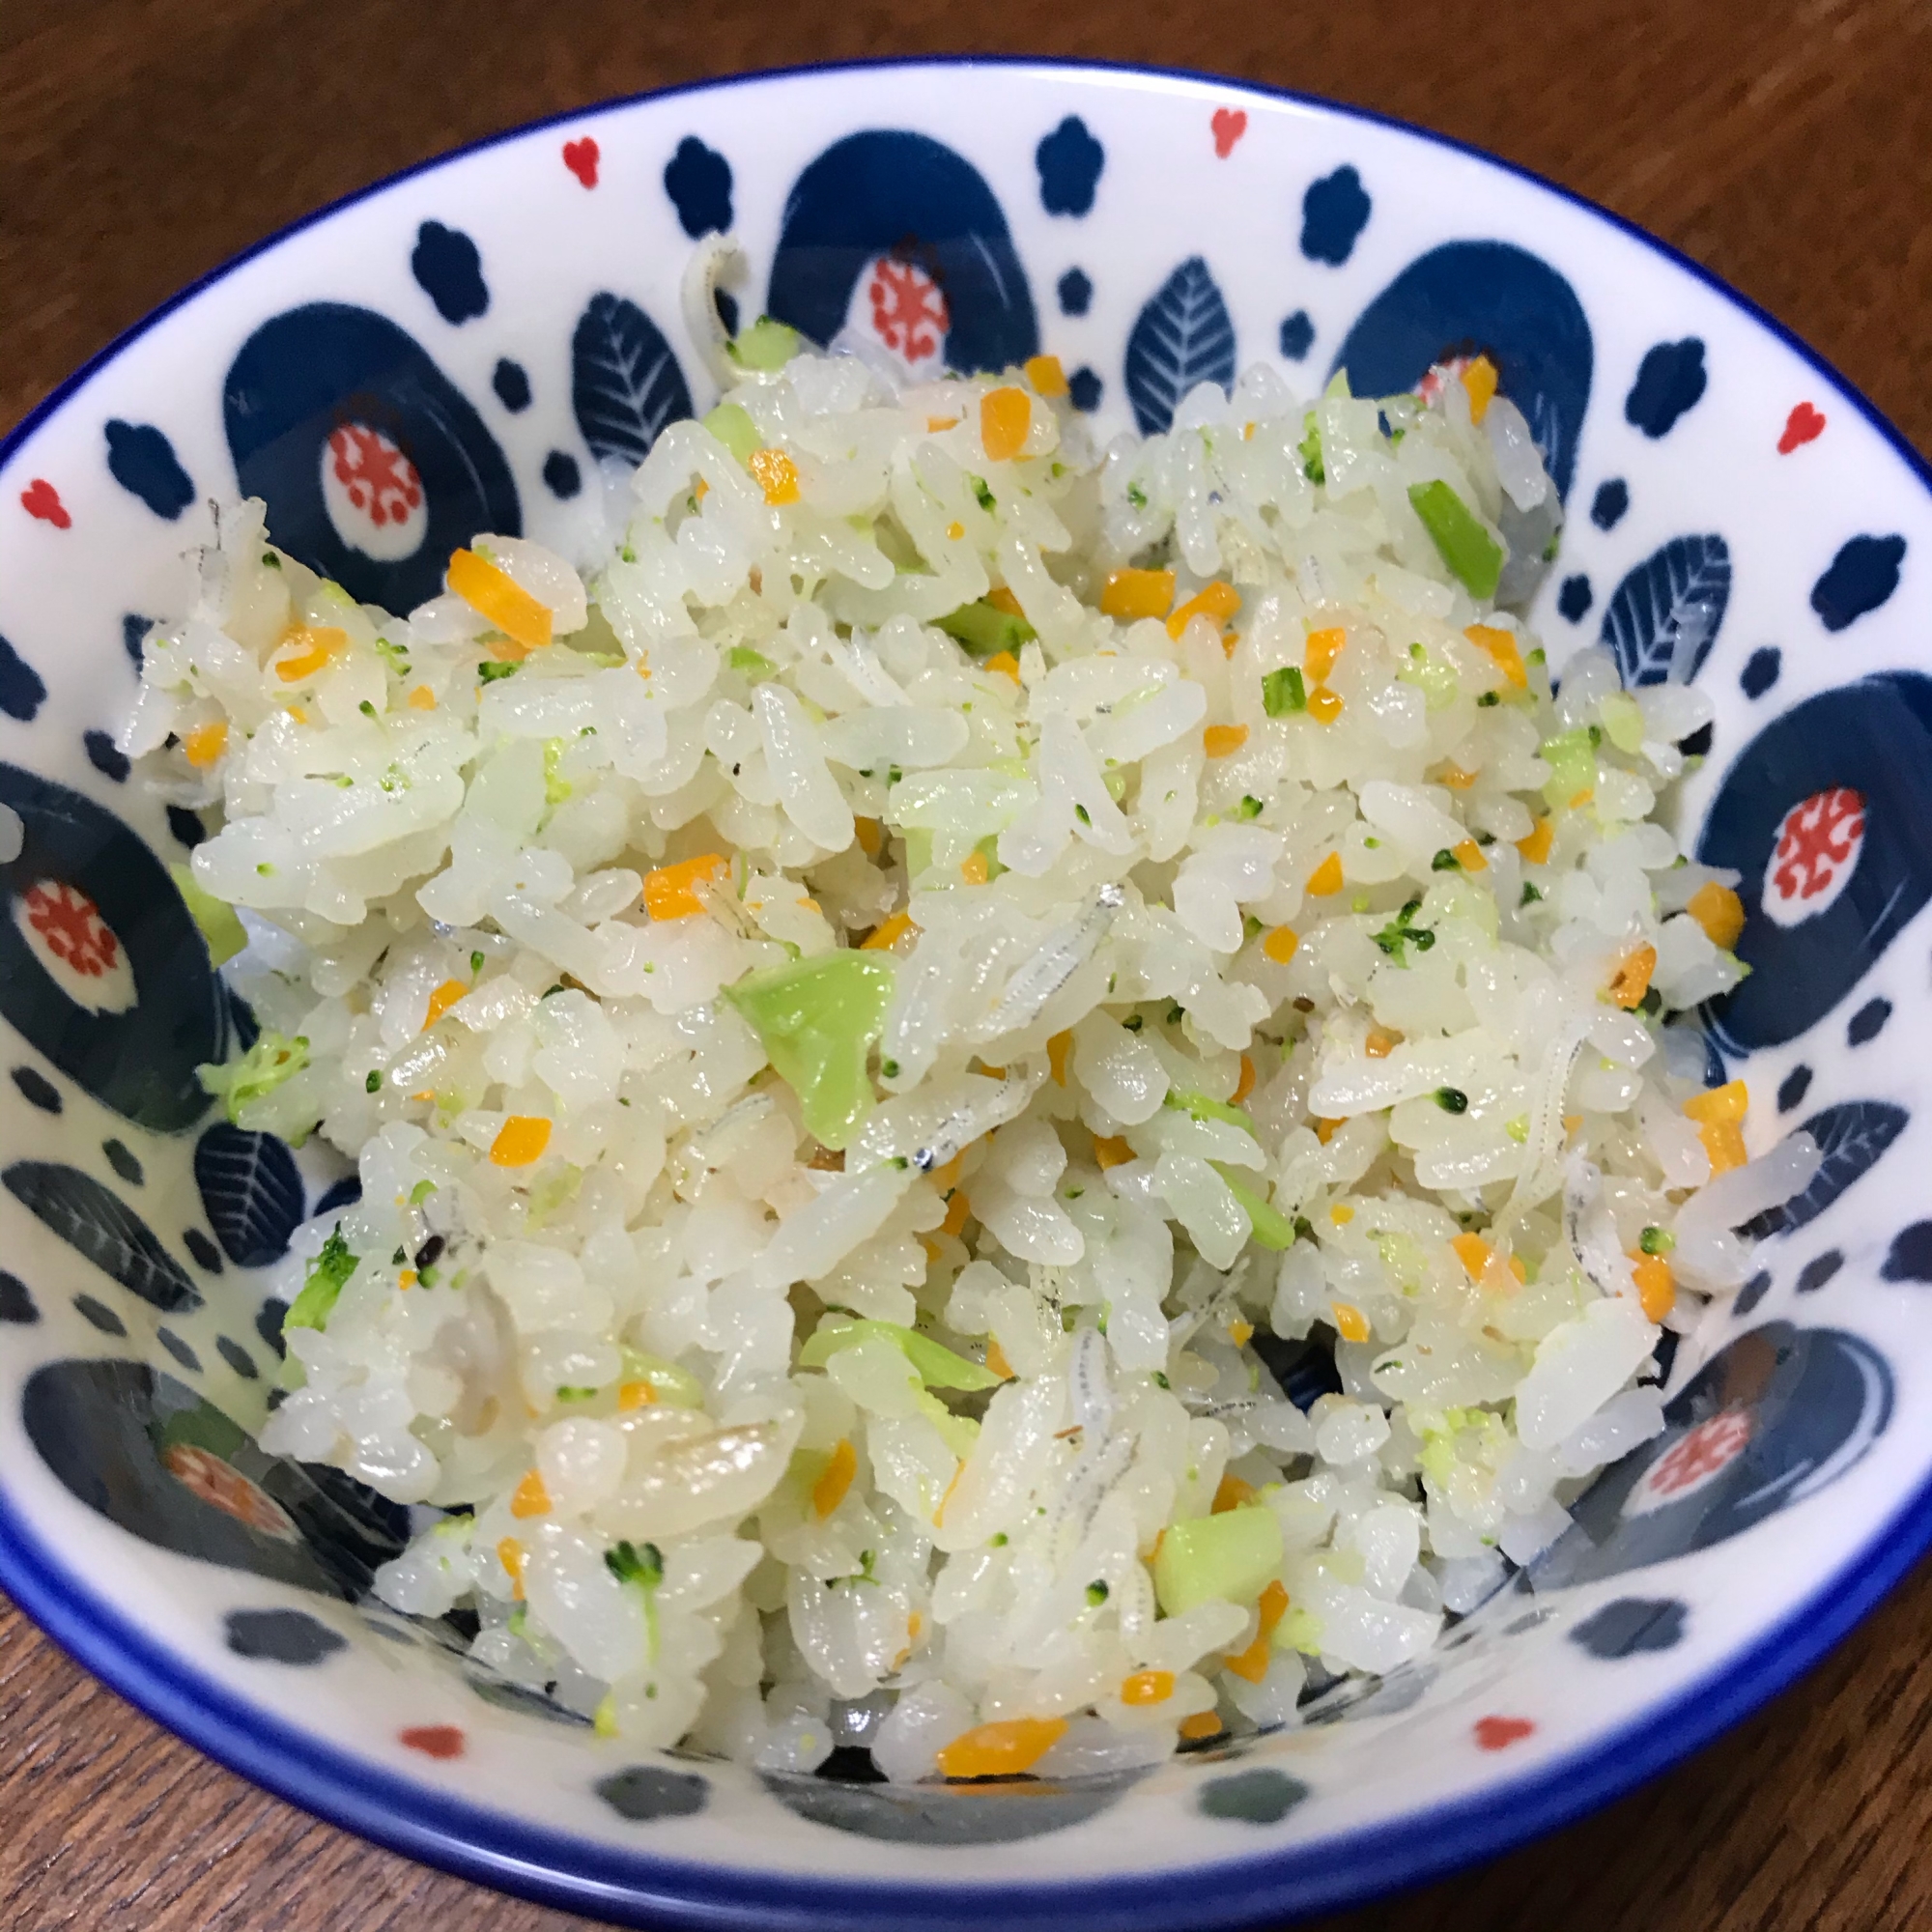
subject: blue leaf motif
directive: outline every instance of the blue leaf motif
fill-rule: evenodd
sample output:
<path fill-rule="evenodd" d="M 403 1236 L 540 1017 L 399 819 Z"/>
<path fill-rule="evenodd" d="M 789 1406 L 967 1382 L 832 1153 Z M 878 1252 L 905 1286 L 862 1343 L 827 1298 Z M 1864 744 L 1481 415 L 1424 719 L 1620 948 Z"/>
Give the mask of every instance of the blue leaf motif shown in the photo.
<path fill-rule="evenodd" d="M 594 296 L 578 323 L 573 339 L 573 407 L 583 440 L 600 460 L 611 456 L 631 465 L 640 464 L 667 424 L 693 414 L 693 407 L 686 382 L 668 342 L 643 310 L 628 299 L 607 292 Z"/>
<path fill-rule="evenodd" d="M 1828 1107 L 1804 1122 L 1802 1130 L 1811 1135 L 1824 1154 L 1823 1164 L 1807 1187 L 1798 1196 L 1751 1219 L 1744 1231 L 1755 1238 L 1796 1231 L 1816 1219 L 1875 1164 L 1908 1125 L 1909 1113 L 1897 1105 L 1872 1100 L 1852 1100 Z"/>
<path fill-rule="evenodd" d="M 1142 310 L 1127 339 L 1124 381 L 1140 430 L 1150 435 L 1167 432 L 1181 399 L 1198 384 L 1210 381 L 1230 389 L 1236 367 L 1235 331 L 1224 298 L 1202 257 L 1183 261 Z"/>
<path fill-rule="evenodd" d="M 179 1263 L 161 1245 L 142 1218 L 108 1188 L 80 1171 L 63 1164 L 22 1161 L 6 1168 L 0 1182 L 57 1236 L 130 1292 L 165 1313 L 198 1307 L 203 1299 Z"/>
<path fill-rule="evenodd" d="M 223 1122 L 211 1126 L 199 1137 L 194 1157 L 194 1171 L 208 1221 L 227 1257 L 239 1267 L 261 1267 L 274 1262 L 287 1252 L 290 1236 L 304 1217 L 306 1196 L 289 1147 L 273 1135 L 244 1130 Z"/>
<path fill-rule="evenodd" d="M 1714 534 L 1677 537 L 1630 571 L 1620 582 L 1605 612 L 1600 641 L 1614 654 L 1626 689 L 1693 678 L 1713 647 L 1726 610 L 1731 581 L 1729 551 L 1721 536 Z"/>

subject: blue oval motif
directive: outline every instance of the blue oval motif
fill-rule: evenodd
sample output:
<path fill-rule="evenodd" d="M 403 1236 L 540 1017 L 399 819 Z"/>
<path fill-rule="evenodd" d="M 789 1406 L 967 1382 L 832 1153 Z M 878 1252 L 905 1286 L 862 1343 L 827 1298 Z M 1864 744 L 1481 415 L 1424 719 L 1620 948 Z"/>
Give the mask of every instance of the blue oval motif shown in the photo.
<path fill-rule="evenodd" d="M 1370 217 L 1372 203 L 1355 167 L 1347 164 L 1316 182 L 1305 190 L 1299 243 L 1304 258 L 1338 267 L 1346 263 Z"/>
<path fill-rule="evenodd" d="M 480 253 L 473 240 L 463 232 L 433 220 L 422 223 L 411 259 L 412 272 L 445 321 L 457 326 L 487 313 L 491 298 L 482 272 Z"/>
<path fill-rule="evenodd" d="M 1079 117 L 1070 115 L 1037 144 L 1036 154 L 1042 206 L 1048 213 L 1080 217 L 1091 212 L 1104 164 L 1104 149 Z"/>
<path fill-rule="evenodd" d="M 712 232 L 724 233 L 732 226 L 732 171 L 727 158 L 693 135 L 684 136 L 663 173 L 664 188 L 675 207 L 684 234 L 695 240 Z"/>
<path fill-rule="evenodd" d="M 141 499 L 155 514 L 168 521 L 178 520 L 194 497 L 194 487 L 164 432 L 152 425 L 135 425 L 117 419 L 105 423 L 109 471 L 123 488 Z"/>
<path fill-rule="evenodd" d="M 1809 602 L 1828 632 L 1841 632 L 1861 616 L 1883 606 L 1896 589 L 1907 546 L 1903 535 L 1879 536 L 1860 535 L 1841 546 L 1833 562 L 1813 586 Z"/>
<path fill-rule="evenodd" d="M 1656 344 L 1646 353 L 1625 405 L 1625 419 L 1654 440 L 1666 435 L 1680 417 L 1701 399 L 1707 384 L 1704 343 L 1695 337 L 1676 342 Z"/>

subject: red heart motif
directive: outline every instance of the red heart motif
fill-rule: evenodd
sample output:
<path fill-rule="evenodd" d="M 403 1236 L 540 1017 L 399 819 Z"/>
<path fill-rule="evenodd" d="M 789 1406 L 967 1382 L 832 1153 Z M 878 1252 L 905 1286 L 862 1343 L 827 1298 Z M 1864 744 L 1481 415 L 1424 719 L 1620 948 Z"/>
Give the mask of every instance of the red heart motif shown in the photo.
<path fill-rule="evenodd" d="M 20 499 L 22 505 L 32 517 L 52 524 L 56 528 L 64 530 L 71 526 L 71 517 L 63 504 L 55 488 L 43 478 L 35 478 L 28 489 L 21 493 Z"/>
<path fill-rule="evenodd" d="M 1221 158 L 1227 158 L 1244 132 L 1247 125 L 1247 117 L 1244 110 L 1216 109 L 1212 117 L 1211 126 L 1216 155 Z"/>
<path fill-rule="evenodd" d="M 1531 1720 L 1518 1718 L 1492 1717 L 1482 1718 L 1474 1726 L 1475 1741 L 1482 1749 L 1489 1751 L 1500 1750 L 1531 1734 L 1536 1727 Z"/>
<path fill-rule="evenodd" d="M 600 151 L 595 139 L 588 136 L 563 144 L 562 157 L 566 166 L 580 181 L 587 190 L 597 186 Z"/>
<path fill-rule="evenodd" d="M 1791 412 L 1776 446 L 1779 454 L 1789 454 L 1801 445 L 1816 439 L 1826 427 L 1826 416 L 1806 401 L 1799 404 Z"/>
<path fill-rule="evenodd" d="M 462 1756 L 467 1746 L 463 1731 L 457 1726 L 444 1724 L 407 1728 L 399 1733 L 399 1741 L 406 1747 L 438 1760 L 447 1760 Z"/>

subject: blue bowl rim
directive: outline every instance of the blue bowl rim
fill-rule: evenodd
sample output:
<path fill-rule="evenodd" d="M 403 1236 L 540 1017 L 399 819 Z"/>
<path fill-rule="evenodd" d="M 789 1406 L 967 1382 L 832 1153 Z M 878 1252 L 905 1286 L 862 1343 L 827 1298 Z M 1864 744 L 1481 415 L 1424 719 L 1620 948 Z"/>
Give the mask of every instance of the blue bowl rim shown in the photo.
<path fill-rule="evenodd" d="M 243 1777 L 332 1824 L 428 1865 L 552 1906 L 626 1924 L 892 1932 L 910 1922 L 928 1932 L 979 1932 L 989 1918 L 1017 1931 L 1077 1922 L 1089 1932 L 1171 1932 L 1178 1926 L 1240 1927 L 1359 1905 L 1491 1859 L 1607 1804 L 1738 1724 L 1819 1662 L 1932 1549 L 1932 1470 L 1889 1520 L 1813 1594 L 1726 1663 L 1644 1717 L 1510 1781 L 1392 1820 L 1294 1846 L 1159 1872 L 1014 1885 L 918 1886 L 887 1880 L 859 1883 L 675 1861 L 533 1825 L 384 1770 L 280 1721 L 160 1647 L 65 1569 L 0 1489 L 0 1586 L 70 1656 L 160 1724 Z M 1557 197 L 1680 269 L 1775 337 L 1851 403 L 1930 494 L 1932 467 L 1863 394 L 1774 316 L 1680 250 L 1588 198 L 1476 146 L 1369 108 L 1204 71 L 1047 56 L 961 54 L 804 64 L 706 78 L 565 110 L 475 140 L 381 179 L 303 215 L 189 283 L 83 363 L 0 440 L 0 468 L 95 375 L 183 304 L 293 236 L 395 185 L 505 143 L 627 106 L 799 77 L 983 67 L 1200 84 L 1384 128 L 1474 159 Z"/>

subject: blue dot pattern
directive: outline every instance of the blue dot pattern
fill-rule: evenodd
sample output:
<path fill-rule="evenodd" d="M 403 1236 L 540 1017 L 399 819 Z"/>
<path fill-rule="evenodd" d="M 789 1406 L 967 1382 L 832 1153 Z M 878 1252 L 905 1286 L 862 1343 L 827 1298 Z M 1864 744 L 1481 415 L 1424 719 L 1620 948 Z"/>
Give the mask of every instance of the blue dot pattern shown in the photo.
<path fill-rule="evenodd" d="M 122 619 L 122 627 L 124 646 L 137 672 L 141 669 L 144 660 L 143 641 L 153 620 L 143 615 L 126 612 Z"/>
<path fill-rule="evenodd" d="M 46 688 L 42 678 L 18 654 L 11 642 L 0 635 L 0 711 L 20 722 L 32 722 L 46 695 Z"/>
<path fill-rule="evenodd" d="M 1312 184 L 1304 194 L 1300 247 L 1305 258 L 1337 267 L 1347 262 L 1371 214 L 1372 202 L 1354 166 L 1345 165 Z"/>
<path fill-rule="evenodd" d="M 579 496 L 582 486 L 581 469 L 575 458 L 565 452 L 554 450 L 547 457 L 542 469 L 543 480 L 552 493 L 560 499 L 567 500 Z"/>
<path fill-rule="evenodd" d="M 1670 1649 L 1682 1640 L 1688 1613 L 1687 1605 L 1679 1600 L 1622 1598 L 1605 1605 L 1569 1633 L 1572 1641 L 1594 1657 L 1607 1661 Z"/>
<path fill-rule="evenodd" d="M 1279 333 L 1279 352 L 1286 360 L 1302 360 L 1314 344 L 1315 334 L 1314 324 L 1305 310 L 1298 310 L 1282 321 Z"/>
<path fill-rule="evenodd" d="M 136 425 L 116 419 L 105 424 L 109 470 L 119 484 L 145 503 L 156 515 L 171 522 L 178 519 L 195 497 L 194 486 L 162 431 L 152 425 Z"/>
<path fill-rule="evenodd" d="M 509 358 L 501 358 L 496 365 L 492 380 L 493 389 L 504 408 L 513 412 L 520 412 L 529 406 L 532 394 L 530 383 L 526 372 L 521 364 Z"/>
<path fill-rule="evenodd" d="M 1081 317 L 1088 313 L 1094 293 L 1092 282 L 1083 270 L 1075 267 L 1064 273 L 1057 284 L 1057 297 L 1062 313 L 1070 317 Z"/>
<path fill-rule="evenodd" d="M 1598 528 L 1606 531 L 1614 527 L 1628 511 L 1630 499 L 1628 486 L 1622 478 L 1612 478 L 1602 483 L 1595 494 L 1590 512 L 1591 519 Z"/>
<path fill-rule="evenodd" d="M 1843 1265 L 1844 1256 L 1840 1250 L 1831 1249 L 1816 1257 L 1802 1268 L 1796 1283 L 1797 1292 L 1803 1293 L 1815 1293 L 1829 1283 Z"/>
<path fill-rule="evenodd" d="M 1103 389 L 1102 380 L 1091 367 L 1083 366 L 1071 374 L 1068 380 L 1069 396 L 1076 410 L 1089 413 L 1098 408 Z"/>
<path fill-rule="evenodd" d="M 130 772 L 130 761 L 117 748 L 112 737 L 105 731 L 95 729 L 84 733 L 83 744 L 90 762 L 95 769 L 117 783 L 125 782 Z"/>
<path fill-rule="evenodd" d="M 1781 652 L 1777 646 L 1764 646 L 1753 652 L 1740 676 L 1740 687 L 1747 697 L 1755 699 L 1761 696 L 1776 683 L 1781 671 Z"/>
<path fill-rule="evenodd" d="M 1104 149 L 1079 117 L 1070 115 L 1039 142 L 1036 152 L 1042 205 L 1048 213 L 1077 217 L 1086 215 L 1093 208 L 1105 158 Z"/>
<path fill-rule="evenodd" d="M 1659 343 L 1646 352 L 1625 405 L 1626 419 L 1651 439 L 1662 439 L 1703 395 L 1708 382 L 1704 361 L 1705 345 L 1695 337 L 1672 343 Z"/>
<path fill-rule="evenodd" d="M 1836 633 L 1886 603 L 1896 589 L 1907 546 L 1903 535 L 1854 537 L 1839 549 L 1831 565 L 1814 584 L 1809 601 L 1828 632 Z"/>
<path fill-rule="evenodd" d="M 1810 1066 L 1801 1064 L 1793 1068 L 1778 1087 L 1776 1100 L 1779 1112 L 1788 1112 L 1801 1104 L 1809 1089 L 1813 1075 Z"/>
<path fill-rule="evenodd" d="M 1772 1276 L 1768 1270 L 1759 1270 L 1739 1291 L 1732 1304 L 1733 1316 L 1740 1318 L 1749 1314 L 1762 1300 L 1772 1285 Z"/>
<path fill-rule="evenodd" d="M 1588 575 L 1578 574 L 1566 578 L 1560 587 L 1557 603 L 1560 614 L 1572 623 L 1579 622 L 1592 607 L 1593 595 Z"/>
<path fill-rule="evenodd" d="M 467 234 L 432 220 L 422 223 L 411 260 L 412 273 L 444 320 L 457 326 L 487 313 L 490 299 L 476 244 Z"/>
<path fill-rule="evenodd" d="M 695 136 L 683 138 L 664 172 L 664 185 L 677 212 L 681 226 L 689 237 L 696 239 L 710 232 L 725 233 L 732 224 L 732 171 L 726 158 Z"/>
<path fill-rule="evenodd" d="M 208 835 L 205 825 L 196 813 L 185 807 L 171 805 L 166 808 L 166 815 L 171 834 L 179 843 L 191 850 L 205 840 Z"/>
<path fill-rule="evenodd" d="M 1879 997 L 1868 1002 L 1856 1012 L 1848 1024 L 1847 1037 L 1849 1044 L 1855 1047 L 1867 1043 L 1881 1032 L 1889 1020 L 1893 1010 L 1890 1001 Z"/>
<path fill-rule="evenodd" d="M 1932 1282 L 1932 1221 L 1919 1221 L 1905 1228 L 1894 1237 L 1882 1270 L 1883 1278 L 1889 1282 Z"/>

